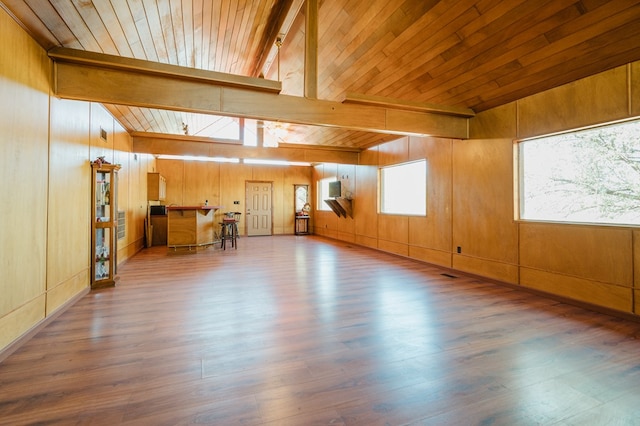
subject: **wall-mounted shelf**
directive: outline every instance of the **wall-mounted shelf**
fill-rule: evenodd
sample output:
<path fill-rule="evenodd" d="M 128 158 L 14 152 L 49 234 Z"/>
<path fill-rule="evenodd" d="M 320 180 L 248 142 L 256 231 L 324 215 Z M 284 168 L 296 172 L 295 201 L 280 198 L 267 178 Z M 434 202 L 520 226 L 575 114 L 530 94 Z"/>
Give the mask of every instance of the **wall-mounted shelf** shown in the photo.
<path fill-rule="evenodd" d="M 332 210 L 338 217 L 342 216 L 346 218 L 347 216 L 353 218 L 352 205 L 352 199 L 348 199 L 343 197 L 338 197 L 334 199 L 329 199 L 323 200 Z"/>

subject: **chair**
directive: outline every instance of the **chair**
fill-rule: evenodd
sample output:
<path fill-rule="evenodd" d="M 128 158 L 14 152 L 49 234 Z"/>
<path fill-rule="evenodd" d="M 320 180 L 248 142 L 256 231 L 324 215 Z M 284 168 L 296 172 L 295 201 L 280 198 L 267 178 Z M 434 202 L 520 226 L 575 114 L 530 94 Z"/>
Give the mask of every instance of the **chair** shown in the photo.
<path fill-rule="evenodd" d="M 238 228 L 238 223 L 240 223 L 241 217 L 242 212 L 233 212 L 236 223 L 235 228 L 236 226 L 236 238 L 240 238 L 240 236 Z"/>
<path fill-rule="evenodd" d="M 238 228 L 237 223 L 239 222 L 240 214 L 242 213 L 236 212 L 228 212 L 224 215 L 222 223 L 220 223 L 221 227 L 220 237 L 221 243 L 221 248 L 226 249 L 226 240 L 230 240 L 233 248 L 237 249 Z"/>

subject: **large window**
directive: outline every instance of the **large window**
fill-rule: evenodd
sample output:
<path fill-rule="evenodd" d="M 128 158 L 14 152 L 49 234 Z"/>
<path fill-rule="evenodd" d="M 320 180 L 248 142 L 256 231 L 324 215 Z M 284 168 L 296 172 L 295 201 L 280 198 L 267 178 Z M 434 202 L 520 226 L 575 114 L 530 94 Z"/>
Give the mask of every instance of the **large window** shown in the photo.
<path fill-rule="evenodd" d="M 380 212 L 388 214 L 419 215 L 426 216 L 426 207 L 427 165 L 425 160 L 414 162 L 390 166 L 381 168 L 379 176 L 380 180 Z"/>
<path fill-rule="evenodd" d="M 633 121 L 519 142 L 520 204 L 520 218 L 530 220 L 640 225 L 640 121 Z"/>

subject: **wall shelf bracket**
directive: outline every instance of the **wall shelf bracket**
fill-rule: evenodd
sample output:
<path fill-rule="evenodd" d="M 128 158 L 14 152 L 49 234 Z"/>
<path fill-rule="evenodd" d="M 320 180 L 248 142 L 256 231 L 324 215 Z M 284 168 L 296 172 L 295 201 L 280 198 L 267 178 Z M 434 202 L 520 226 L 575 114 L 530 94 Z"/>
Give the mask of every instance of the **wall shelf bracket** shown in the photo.
<path fill-rule="evenodd" d="M 353 218 L 352 203 L 352 199 L 348 199 L 343 197 L 338 197 L 334 199 L 329 199 L 323 200 L 332 210 L 338 217 L 349 217 Z"/>

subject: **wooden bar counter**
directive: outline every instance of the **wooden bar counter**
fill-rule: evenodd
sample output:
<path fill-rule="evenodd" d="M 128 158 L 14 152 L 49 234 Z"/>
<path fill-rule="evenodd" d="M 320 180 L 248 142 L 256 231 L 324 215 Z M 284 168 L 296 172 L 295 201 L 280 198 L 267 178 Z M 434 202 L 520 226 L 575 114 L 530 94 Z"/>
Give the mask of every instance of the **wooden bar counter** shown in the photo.
<path fill-rule="evenodd" d="M 167 246 L 174 249 L 179 248 L 197 249 L 203 247 L 214 244 L 214 220 L 215 212 L 222 206 L 167 206 Z"/>

